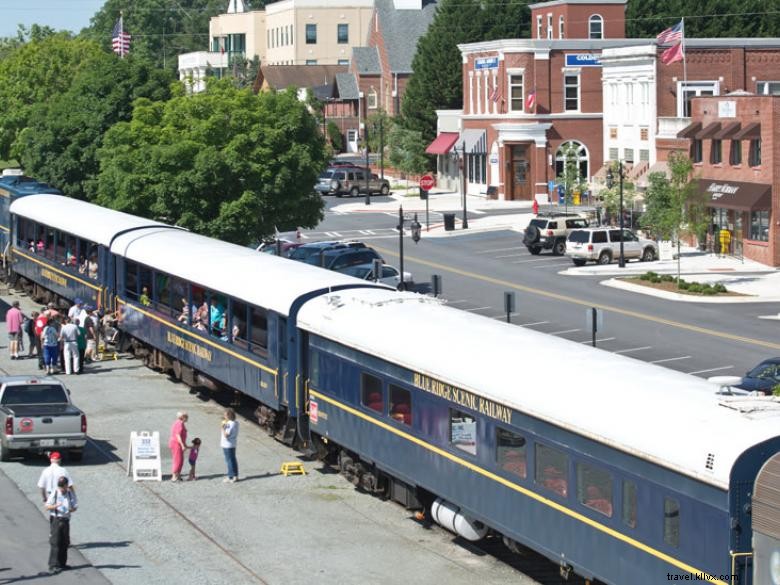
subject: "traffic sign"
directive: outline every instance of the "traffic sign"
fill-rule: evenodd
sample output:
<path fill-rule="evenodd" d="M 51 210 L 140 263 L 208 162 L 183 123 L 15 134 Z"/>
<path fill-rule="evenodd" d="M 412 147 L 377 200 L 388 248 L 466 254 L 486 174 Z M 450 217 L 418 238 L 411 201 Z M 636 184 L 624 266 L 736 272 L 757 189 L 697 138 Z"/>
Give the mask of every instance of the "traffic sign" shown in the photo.
<path fill-rule="evenodd" d="M 419 185 L 420 188 L 425 191 L 429 191 L 436 185 L 436 181 L 434 177 L 430 174 L 426 174 L 420 178 Z"/>

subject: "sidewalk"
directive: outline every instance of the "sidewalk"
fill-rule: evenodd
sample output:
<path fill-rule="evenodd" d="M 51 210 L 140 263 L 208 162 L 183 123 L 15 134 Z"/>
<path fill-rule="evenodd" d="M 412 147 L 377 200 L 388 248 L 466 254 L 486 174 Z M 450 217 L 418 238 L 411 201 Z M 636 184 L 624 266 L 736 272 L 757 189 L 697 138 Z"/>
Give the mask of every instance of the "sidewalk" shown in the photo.
<path fill-rule="evenodd" d="M 601 281 L 605 285 L 678 301 L 711 303 L 780 302 L 780 270 L 746 259 L 742 261 L 732 257 L 720 258 L 713 254 L 702 253 L 694 248 L 684 247 L 681 251 L 679 272 L 686 280 L 701 283 L 722 283 L 728 290 L 748 296 L 742 297 L 708 297 L 671 293 L 629 283 L 616 277 Z M 428 208 L 432 215 L 430 231 L 423 230 L 422 238 L 447 237 L 487 231 L 510 230 L 518 232 L 518 245 L 522 239 L 521 235 L 533 215 L 530 201 L 504 201 L 469 195 L 466 204 L 470 216 L 468 230 L 462 230 L 461 225 L 463 206 L 461 193 L 433 189 L 429 194 Z M 373 201 L 367 207 L 363 200 L 346 200 L 332 209 L 342 212 L 397 212 L 399 205 L 403 206 L 404 214 L 418 213 L 418 221 L 424 224 L 426 204 L 419 197 L 419 190 L 416 185 L 407 190 L 395 190 L 391 195 L 392 200 L 383 202 Z M 615 263 L 604 266 L 591 264 L 581 267 L 568 267 L 560 273 L 571 276 L 596 275 L 617 277 L 639 275 L 648 271 L 676 275 L 678 271 L 678 260 L 648 262 L 628 262 L 623 270 Z M 446 231 L 439 215 L 446 212 L 455 214 L 455 231 Z M 482 217 L 478 215 L 500 210 L 507 213 Z M 568 206 L 569 211 L 582 210 L 586 208 Z M 780 319 L 780 312 L 766 317 Z M 563 207 L 553 206 L 553 210 L 562 211 Z M 542 211 L 547 211 L 547 205 L 541 205 Z"/>

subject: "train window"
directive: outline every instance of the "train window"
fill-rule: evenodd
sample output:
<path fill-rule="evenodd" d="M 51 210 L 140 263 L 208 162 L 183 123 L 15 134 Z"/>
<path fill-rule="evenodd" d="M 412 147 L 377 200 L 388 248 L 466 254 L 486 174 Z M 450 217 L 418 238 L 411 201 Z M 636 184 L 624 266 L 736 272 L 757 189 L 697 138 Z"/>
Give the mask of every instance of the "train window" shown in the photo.
<path fill-rule="evenodd" d="M 680 509 L 678 501 L 672 498 L 664 497 L 664 543 L 675 547 L 679 547 L 680 527 Z"/>
<path fill-rule="evenodd" d="M 567 471 L 568 469 L 568 456 L 564 453 L 551 447 L 537 443 L 535 446 L 535 482 L 563 497 L 567 497 L 568 489 Z"/>
<path fill-rule="evenodd" d="M 477 446 L 476 442 L 477 436 L 477 428 L 476 419 L 472 416 L 468 414 L 454 409 L 450 409 L 450 443 L 457 448 L 473 455 L 477 454 Z"/>
<path fill-rule="evenodd" d="M 623 480 L 622 485 L 622 517 L 623 523 L 632 528 L 636 528 L 637 506 L 637 488 L 634 482 Z"/>
<path fill-rule="evenodd" d="M 312 348 L 310 351 L 309 360 L 309 364 L 310 378 L 311 386 L 315 388 L 315 389 L 320 387 L 320 352 L 317 350 Z"/>
<path fill-rule="evenodd" d="M 526 442 L 525 438 L 518 434 L 499 428 L 496 431 L 496 460 L 499 467 L 503 470 L 525 479 L 527 475 L 526 460 Z"/>
<path fill-rule="evenodd" d="M 64 240 L 64 246 L 65 254 L 63 262 L 65 266 L 74 270 L 78 269 L 78 260 L 77 256 L 78 252 L 77 245 L 77 238 L 69 234 L 61 234 Z"/>
<path fill-rule="evenodd" d="M 396 385 L 390 384 L 389 387 L 390 403 L 389 407 L 390 417 L 396 421 L 406 425 L 411 426 L 412 422 L 412 416 L 411 393 L 407 390 Z"/>
<path fill-rule="evenodd" d="M 247 328 L 247 314 L 248 308 L 246 304 L 237 300 L 233 300 L 231 304 L 232 328 L 232 342 L 241 348 L 248 349 Z"/>
<path fill-rule="evenodd" d="M 611 518 L 613 513 L 613 509 L 612 486 L 613 482 L 612 475 L 608 472 L 602 469 L 583 463 L 578 462 L 575 466 L 576 468 L 577 486 L 577 498 L 579 503 L 606 516 Z"/>
<path fill-rule="evenodd" d="M 128 299 L 137 300 L 138 296 L 138 265 L 135 263 L 130 261 L 126 261 L 125 266 L 125 292 Z"/>
<path fill-rule="evenodd" d="M 144 266 L 141 266 L 139 272 L 140 293 L 138 299 L 141 304 L 145 306 L 151 306 L 154 293 L 152 275 L 152 270 Z"/>
<path fill-rule="evenodd" d="M 227 299 L 224 295 L 212 292 L 210 305 L 209 324 L 209 328 L 212 334 L 217 337 L 223 338 L 227 340 L 226 334 L 227 320 Z"/>
<path fill-rule="evenodd" d="M 53 260 L 54 258 L 56 238 L 56 232 L 51 228 L 44 228 L 44 254 L 47 259 Z"/>
<path fill-rule="evenodd" d="M 174 277 L 169 277 L 168 287 L 169 291 L 171 316 L 181 323 L 186 325 L 190 325 L 190 308 L 188 299 L 189 295 L 187 284 L 181 279 Z"/>
<path fill-rule="evenodd" d="M 167 316 L 172 316 L 176 313 L 172 306 L 170 284 L 171 278 L 168 274 L 161 272 L 154 272 L 156 309 Z"/>
<path fill-rule="evenodd" d="M 267 318 L 267 312 L 264 308 L 253 307 L 251 310 L 251 327 L 250 329 L 251 349 L 254 353 L 265 354 L 267 350 L 268 327 Z"/>
<path fill-rule="evenodd" d="M 382 381 L 378 378 L 372 375 L 365 373 L 361 373 L 361 403 L 368 408 L 377 412 L 382 413 L 384 409 L 384 403 L 382 387 Z"/>

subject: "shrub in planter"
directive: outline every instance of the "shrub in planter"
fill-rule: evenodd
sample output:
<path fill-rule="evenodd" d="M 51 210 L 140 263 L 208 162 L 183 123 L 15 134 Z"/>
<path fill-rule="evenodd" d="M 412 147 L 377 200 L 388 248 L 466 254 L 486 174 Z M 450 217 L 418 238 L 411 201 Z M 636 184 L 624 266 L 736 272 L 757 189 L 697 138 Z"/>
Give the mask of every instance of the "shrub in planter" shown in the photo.
<path fill-rule="evenodd" d="M 703 288 L 701 284 L 697 283 L 690 283 L 688 287 L 687 288 L 688 292 L 693 293 L 701 293 Z"/>
<path fill-rule="evenodd" d="M 718 293 L 724 293 L 728 292 L 727 288 L 722 284 L 718 283 L 714 285 L 714 290 Z"/>
<path fill-rule="evenodd" d="M 663 282 L 672 282 L 676 279 L 671 275 L 662 275 L 659 279 Z"/>
<path fill-rule="evenodd" d="M 690 286 L 691 283 L 689 283 L 686 281 L 682 279 L 680 279 L 678 283 L 678 288 L 682 290 L 688 290 Z"/>
<path fill-rule="evenodd" d="M 713 287 L 708 285 L 704 285 L 701 292 L 705 295 L 710 296 L 717 294 L 717 292 Z"/>

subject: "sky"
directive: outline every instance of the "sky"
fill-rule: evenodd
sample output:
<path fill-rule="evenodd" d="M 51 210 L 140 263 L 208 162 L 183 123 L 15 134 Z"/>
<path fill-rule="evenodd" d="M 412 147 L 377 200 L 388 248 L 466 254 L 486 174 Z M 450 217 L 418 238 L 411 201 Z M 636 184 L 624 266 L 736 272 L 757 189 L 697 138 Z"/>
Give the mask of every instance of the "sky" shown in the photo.
<path fill-rule="evenodd" d="M 68 30 L 77 33 L 83 28 L 89 25 L 89 20 L 104 4 L 105 0 L 0 0 L 0 37 L 15 36 L 18 24 L 29 26 L 33 24 L 47 25 L 57 30 Z"/>

